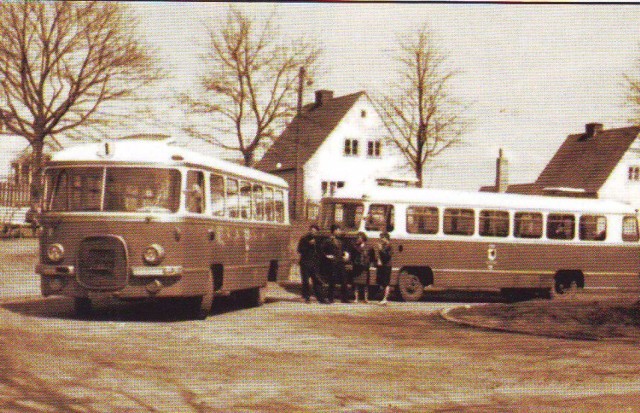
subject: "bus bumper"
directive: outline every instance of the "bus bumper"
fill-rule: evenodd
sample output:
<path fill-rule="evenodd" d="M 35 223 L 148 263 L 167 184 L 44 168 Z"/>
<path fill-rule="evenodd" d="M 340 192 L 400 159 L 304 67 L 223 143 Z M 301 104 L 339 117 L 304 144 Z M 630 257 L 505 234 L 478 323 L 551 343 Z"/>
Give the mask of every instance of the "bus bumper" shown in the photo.
<path fill-rule="evenodd" d="M 76 279 L 76 267 L 68 265 L 58 265 L 38 264 L 35 270 L 41 277 L 41 292 L 43 296 L 57 295 L 80 296 L 86 296 L 93 293 L 111 295 L 118 297 L 140 298 L 160 295 L 181 295 L 185 286 L 177 282 L 182 278 L 184 271 L 183 266 L 133 266 L 129 268 L 129 275 L 127 284 L 123 289 L 116 291 L 87 289 L 80 286 Z"/>

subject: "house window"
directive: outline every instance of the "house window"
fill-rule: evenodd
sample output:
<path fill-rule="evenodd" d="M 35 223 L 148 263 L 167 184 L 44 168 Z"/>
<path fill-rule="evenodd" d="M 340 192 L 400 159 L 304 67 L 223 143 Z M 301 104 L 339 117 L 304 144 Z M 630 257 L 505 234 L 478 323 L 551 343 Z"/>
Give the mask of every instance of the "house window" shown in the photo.
<path fill-rule="evenodd" d="M 343 188 L 345 184 L 344 181 L 322 181 L 321 184 L 322 195 L 325 196 L 332 196 L 338 188 Z"/>
<path fill-rule="evenodd" d="M 630 166 L 628 169 L 628 180 L 631 181 L 640 181 L 640 167 L 638 166 Z"/>
<path fill-rule="evenodd" d="M 367 114 L 366 110 L 361 110 L 361 117 L 364 118 L 368 115 Z"/>
<path fill-rule="evenodd" d="M 347 156 L 357 156 L 358 154 L 358 141 L 355 139 L 345 139 L 344 150 L 344 155 Z"/>
<path fill-rule="evenodd" d="M 381 156 L 381 141 L 379 140 L 371 140 L 373 141 L 368 141 L 367 152 L 367 156 L 370 157 L 376 157 L 376 158 Z"/>

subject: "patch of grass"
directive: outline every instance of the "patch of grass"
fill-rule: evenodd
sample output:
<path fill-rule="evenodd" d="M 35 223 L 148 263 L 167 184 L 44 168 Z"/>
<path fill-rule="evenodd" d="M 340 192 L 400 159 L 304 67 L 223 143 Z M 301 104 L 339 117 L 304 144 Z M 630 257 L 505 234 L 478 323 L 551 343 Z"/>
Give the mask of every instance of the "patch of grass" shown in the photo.
<path fill-rule="evenodd" d="M 624 338 L 640 342 L 640 302 L 637 297 L 616 295 L 592 297 L 587 293 L 571 299 L 542 300 L 505 304 L 494 304 L 466 309 L 462 308 L 453 310 L 451 314 L 460 319 L 476 324 L 501 328 L 511 331 L 552 336 L 563 338 L 588 339 Z"/>

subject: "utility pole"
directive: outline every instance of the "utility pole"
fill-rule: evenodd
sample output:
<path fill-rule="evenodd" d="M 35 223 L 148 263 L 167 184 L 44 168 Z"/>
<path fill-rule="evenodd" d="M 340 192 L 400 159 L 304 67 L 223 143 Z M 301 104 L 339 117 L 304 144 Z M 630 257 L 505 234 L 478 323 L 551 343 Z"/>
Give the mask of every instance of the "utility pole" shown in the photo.
<path fill-rule="evenodd" d="M 302 201 L 300 198 L 299 177 L 299 156 L 300 134 L 300 119 L 297 119 L 295 135 L 295 161 L 293 193 L 292 211 L 291 215 L 294 221 L 298 218 L 299 212 L 302 208 Z M 299 72 L 299 78 L 297 94 L 297 109 L 296 118 L 301 116 L 304 87 L 304 83 L 306 72 L 305 67 L 300 67 Z"/>

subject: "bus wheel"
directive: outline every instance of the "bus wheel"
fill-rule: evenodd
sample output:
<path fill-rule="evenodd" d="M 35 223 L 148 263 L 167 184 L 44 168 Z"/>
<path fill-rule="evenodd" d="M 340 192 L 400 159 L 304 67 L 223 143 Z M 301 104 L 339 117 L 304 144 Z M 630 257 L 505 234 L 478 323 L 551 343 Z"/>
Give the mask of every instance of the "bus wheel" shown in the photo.
<path fill-rule="evenodd" d="M 204 320 L 210 313 L 212 308 L 213 302 L 214 289 L 213 282 L 213 275 L 211 270 L 210 270 L 207 277 L 205 294 L 202 296 L 193 304 L 194 318 L 201 320 Z"/>
<path fill-rule="evenodd" d="M 264 304 L 266 296 L 266 287 L 258 287 L 246 290 L 245 290 L 240 293 L 240 298 L 244 306 L 250 308 L 258 307 Z"/>
<path fill-rule="evenodd" d="M 90 298 L 86 297 L 74 297 L 74 309 L 76 316 L 81 317 L 88 317 L 92 312 L 93 308 L 92 303 Z"/>
<path fill-rule="evenodd" d="M 251 293 L 252 298 L 250 301 L 250 305 L 253 307 L 257 307 L 261 306 L 265 303 L 266 299 L 266 287 L 257 287 L 259 288 L 254 288 L 252 294 Z"/>
<path fill-rule="evenodd" d="M 412 302 L 419 301 L 423 297 L 424 291 L 424 285 L 418 276 L 403 270 L 400 274 L 399 281 L 399 288 L 401 297 L 405 301 Z"/>

